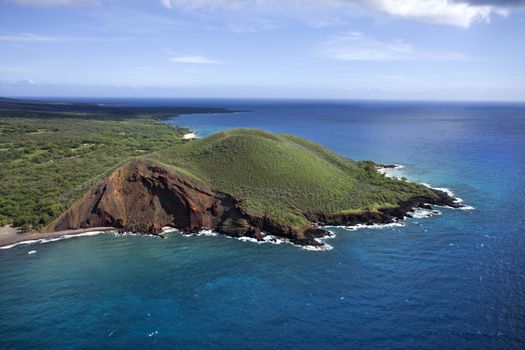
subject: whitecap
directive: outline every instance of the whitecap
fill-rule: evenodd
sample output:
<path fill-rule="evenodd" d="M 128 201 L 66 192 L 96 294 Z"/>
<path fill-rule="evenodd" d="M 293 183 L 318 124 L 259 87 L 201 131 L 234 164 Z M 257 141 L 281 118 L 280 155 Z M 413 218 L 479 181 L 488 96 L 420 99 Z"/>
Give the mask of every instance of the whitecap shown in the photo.
<path fill-rule="evenodd" d="M 451 209 L 468 210 L 475 210 L 475 207 L 468 205 L 466 205 L 460 204 L 464 202 L 462 198 L 455 196 L 454 192 L 450 189 L 445 187 L 434 187 L 431 185 L 427 183 L 421 183 L 421 185 L 423 185 L 431 189 L 438 190 L 444 192 L 448 195 L 453 198 L 454 202 L 461 205 L 461 206 L 457 208 L 448 206 L 439 206 L 442 207 Z"/>
<path fill-rule="evenodd" d="M 325 243 L 324 240 L 335 237 L 335 234 L 329 232 L 327 236 L 320 238 L 314 238 L 315 241 L 321 244 L 320 246 L 314 245 L 302 245 L 296 244 L 286 238 L 280 237 L 274 235 L 263 233 L 264 235 L 262 239 L 258 239 L 250 237 L 239 237 L 235 239 L 244 242 L 249 242 L 259 244 L 270 244 L 279 245 L 284 243 L 292 245 L 300 248 L 305 250 L 314 251 L 327 251 L 333 249 L 333 247 Z"/>
<path fill-rule="evenodd" d="M 230 239 L 235 239 L 242 242 L 246 242 L 258 244 L 269 244 L 280 245 L 284 243 L 292 245 L 298 247 L 302 249 L 313 251 L 326 251 L 334 248 L 323 241 L 334 237 L 336 236 L 333 232 L 328 232 L 326 236 L 321 238 L 315 238 L 314 240 L 321 244 L 320 246 L 306 245 L 302 245 L 296 244 L 286 238 L 280 237 L 263 232 L 262 233 L 262 238 L 260 239 L 249 237 L 244 236 L 238 237 L 233 237 L 228 235 L 224 235 L 212 230 L 208 229 L 201 229 L 197 234 L 187 233 L 182 232 L 178 231 L 178 233 L 185 237 L 199 236 L 214 237 L 221 236 Z"/>
<path fill-rule="evenodd" d="M 76 234 L 68 234 L 61 236 L 61 238 L 66 239 L 80 237 L 94 236 L 97 235 L 104 233 L 104 231 L 89 231 L 91 232 L 87 232 Z"/>
<path fill-rule="evenodd" d="M 123 232 L 114 231 L 112 233 L 114 237 L 129 236 L 143 236 L 161 238 L 165 238 L 161 235 L 157 234 L 141 233 L 130 231 L 121 231 Z"/>
<path fill-rule="evenodd" d="M 300 247 L 302 249 L 310 251 L 329 251 L 333 249 L 333 246 L 330 245 L 325 243 L 323 245 L 319 246 L 306 245 L 306 246 L 301 245 L 297 245 L 292 243 L 292 245 Z"/>
<path fill-rule="evenodd" d="M 47 238 L 23 241 L 14 243 L 13 244 L 0 247 L 0 249 L 9 249 L 19 245 L 27 245 L 39 243 L 41 244 L 46 243 L 58 241 L 68 239 L 80 237 L 93 236 L 101 234 L 106 231 L 92 231 L 76 234 L 68 234 L 60 236 Z"/>
<path fill-rule="evenodd" d="M 36 250 L 32 250 L 27 253 L 30 255 L 37 253 L 37 251 Z"/>
<path fill-rule="evenodd" d="M 340 228 L 348 230 L 355 231 L 362 229 L 381 229 L 397 227 L 404 227 L 406 223 L 397 221 L 395 222 L 384 224 L 374 224 L 368 225 L 368 224 L 346 225 L 333 225 L 323 226 L 323 228 Z"/>
<path fill-rule="evenodd" d="M 463 200 L 454 196 L 456 195 L 454 193 L 451 189 L 444 187 L 434 187 L 431 185 L 427 183 L 421 183 L 421 185 L 423 185 L 429 188 L 447 193 L 449 196 L 455 198 L 455 199 L 457 202 L 461 202 Z"/>
<path fill-rule="evenodd" d="M 12 245 L 7 245 L 0 247 L 0 249 L 9 249 L 19 245 L 27 245 L 42 242 L 42 240 L 40 239 L 36 240 L 31 240 L 23 241 L 11 244 Z"/>
<path fill-rule="evenodd" d="M 214 237 L 219 235 L 220 234 L 212 230 L 206 229 L 201 229 L 198 233 L 197 235 L 200 236 Z"/>
<path fill-rule="evenodd" d="M 419 183 L 431 189 L 438 190 L 444 192 L 448 195 L 453 198 L 455 203 L 459 204 L 463 202 L 463 199 L 456 197 L 454 193 L 451 189 L 444 187 L 433 187 L 432 185 L 422 182 L 424 183 Z M 377 171 L 388 177 L 395 177 L 396 171 L 405 167 L 402 165 L 394 164 L 394 168 L 379 167 Z M 462 205 L 461 207 L 457 208 L 446 206 L 447 208 L 465 210 L 472 210 L 476 209 L 472 206 L 466 205 Z"/>
<path fill-rule="evenodd" d="M 181 231 L 178 229 L 170 226 L 166 226 L 162 228 L 162 233 L 178 233 Z"/>
<path fill-rule="evenodd" d="M 388 177 L 395 177 L 396 171 L 397 171 L 404 168 L 404 165 L 394 164 L 394 167 L 378 167 L 377 170 L 379 173 L 383 174 Z"/>
<path fill-rule="evenodd" d="M 409 212 L 410 216 L 415 219 L 429 218 L 430 217 L 443 214 L 438 210 L 433 209 L 415 208 L 413 211 Z"/>

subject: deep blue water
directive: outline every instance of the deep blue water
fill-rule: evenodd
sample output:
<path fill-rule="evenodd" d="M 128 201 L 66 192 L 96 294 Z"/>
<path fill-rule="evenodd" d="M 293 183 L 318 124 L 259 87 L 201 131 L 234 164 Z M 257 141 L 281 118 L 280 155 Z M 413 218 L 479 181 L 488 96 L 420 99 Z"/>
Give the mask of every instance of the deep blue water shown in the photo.
<path fill-rule="evenodd" d="M 442 209 L 442 215 L 426 219 L 412 219 L 403 227 L 349 231 L 336 228 L 337 236 L 328 242 L 334 250 L 314 253 L 289 245 L 261 245 L 220 237 L 185 237 L 171 233 L 167 239 L 102 235 L 0 250 L 0 349 L 48 348 L 57 349 L 145 348 L 306 349 L 390 348 L 407 349 L 525 349 L 525 234 L 523 212 L 525 205 L 525 105 L 509 104 L 212 100 L 125 100 L 134 105 L 171 104 L 221 106 L 252 111 L 227 115 L 187 115 L 169 121 L 196 130 L 202 135 L 232 127 L 252 127 L 304 136 L 350 157 L 405 165 L 399 175 L 440 187 L 448 187 L 476 209 L 469 211 Z"/>

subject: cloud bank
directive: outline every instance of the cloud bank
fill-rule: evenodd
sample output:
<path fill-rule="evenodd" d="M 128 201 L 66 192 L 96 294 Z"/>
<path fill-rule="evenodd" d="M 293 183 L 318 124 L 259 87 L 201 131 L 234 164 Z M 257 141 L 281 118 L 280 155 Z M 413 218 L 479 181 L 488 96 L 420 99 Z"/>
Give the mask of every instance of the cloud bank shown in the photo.
<path fill-rule="evenodd" d="M 233 0 L 160 0 L 164 6 L 171 9 L 178 8 L 195 11 L 200 10 L 231 10 L 261 8 L 283 10 L 317 7 L 332 7 L 338 10 L 340 14 L 346 12 L 351 13 L 356 6 L 371 13 L 377 13 L 397 18 L 413 19 L 425 22 L 457 26 L 466 28 L 477 22 L 489 22 L 491 15 L 505 15 L 513 8 L 525 5 L 525 0 L 504 0 L 500 1 L 494 0 L 316 0 Z"/>
<path fill-rule="evenodd" d="M 411 45 L 401 40 L 389 41 L 390 42 L 377 40 L 362 33 L 353 31 L 335 36 L 324 45 L 323 54 L 334 59 L 346 61 L 411 61 L 418 60 L 449 61 L 464 60 L 468 58 L 464 55 L 455 53 L 449 53 L 427 52 L 418 50 Z"/>
<path fill-rule="evenodd" d="M 250 11 L 279 11 L 283 13 L 292 15 L 303 10 L 308 11 L 322 8 L 334 9 L 338 15 L 351 15 L 355 13 L 356 8 L 372 14 L 380 14 L 395 18 L 410 19 L 431 23 L 449 25 L 467 28 L 474 23 L 490 21 L 491 17 L 495 15 L 506 16 L 509 12 L 519 8 L 525 8 L 525 0 L 147 0 L 161 5 L 171 10 L 178 9 L 193 11 L 243 10 Z M 103 0 L 3 0 L 23 6 L 44 7 L 69 6 L 101 3 L 115 1 Z"/>

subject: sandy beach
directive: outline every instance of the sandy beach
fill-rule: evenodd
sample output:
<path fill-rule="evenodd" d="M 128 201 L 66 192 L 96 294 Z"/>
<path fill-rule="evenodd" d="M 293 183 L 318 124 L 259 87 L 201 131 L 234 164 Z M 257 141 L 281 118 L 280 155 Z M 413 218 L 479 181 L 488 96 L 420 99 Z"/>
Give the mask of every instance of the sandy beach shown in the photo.
<path fill-rule="evenodd" d="M 111 231 L 116 229 L 112 227 L 97 227 L 84 229 L 68 230 L 52 232 L 47 232 L 43 233 L 39 232 L 29 232 L 21 233 L 18 229 L 13 227 L 9 225 L 5 225 L 7 226 L 0 227 L 0 248 L 14 244 L 29 241 L 44 239 L 54 238 L 58 238 L 67 235 L 77 235 L 89 232 L 102 231 Z"/>
<path fill-rule="evenodd" d="M 187 141 L 192 140 L 197 138 L 197 134 L 194 132 L 189 132 L 191 133 L 187 133 L 183 135 L 183 140 Z"/>

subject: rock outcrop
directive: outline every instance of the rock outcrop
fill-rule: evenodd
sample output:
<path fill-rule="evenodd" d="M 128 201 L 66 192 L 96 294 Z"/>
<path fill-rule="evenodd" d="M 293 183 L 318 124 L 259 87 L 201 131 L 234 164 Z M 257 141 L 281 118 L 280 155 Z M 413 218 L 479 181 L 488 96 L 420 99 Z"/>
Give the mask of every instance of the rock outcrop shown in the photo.
<path fill-rule="evenodd" d="M 166 225 L 188 233 L 195 233 L 203 229 L 211 229 L 221 233 L 236 237 L 246 236 L 261 239 L 262 231 L 286 238 L 298 244 L 316 244 L 314 238 L 320 236 L 323 231 L 310 226 L 300 230 L 273 222 L 269 217 L 252 217 L 243 212 L 237 200 L 228 194 L 220 192 L 203 182 L 153 162 L 145 160 L 138 159 L 129 162 L 115 171 L 108 177 L 77 201 L 55 222 L 48 229 L 52 231 L 105 226 L 110 226 L 126 231 L 154 234 L 159 234 Z"/>
<path fill-rule="evenodd" d="M 325 224 L 332 225 L 345 225 L 387 223 L 403 218 L 413 207 L 421 207 L 430 204 L 457 206 L 453 198 L 442 192 L 436 191 L 438 198 L 416 198 L 402 203 L 396 208 L 358 214 L 340 215 L 329 215 L 322 213 L 305 213 L 304 215 L 311 223 L 301 228 L 297 228 L 282 224 L 269 217 L 254 217 L 243 211 L 238 200 L 229 194 L 218 191 L 202 181 L 197 180 L 180 172 L 148 160 L 135 159 L 119 168 L 73 204 L 64 214 L 47 228 L 52 231 L 107 226 L 140 233 L 159 234 L 164 226 L 170 226 L 187 233 L 195 233 L 203 229 L 209 229 L 235 237 L 245 236 L 259 239 L 263 238 L 264 232 L 288 239 L 294 243 L 305 245 L 320 245 L 317 239 L 329 234 L 316 226 Z"/>

